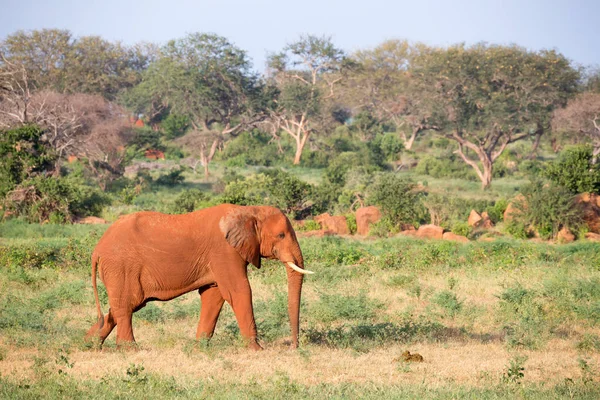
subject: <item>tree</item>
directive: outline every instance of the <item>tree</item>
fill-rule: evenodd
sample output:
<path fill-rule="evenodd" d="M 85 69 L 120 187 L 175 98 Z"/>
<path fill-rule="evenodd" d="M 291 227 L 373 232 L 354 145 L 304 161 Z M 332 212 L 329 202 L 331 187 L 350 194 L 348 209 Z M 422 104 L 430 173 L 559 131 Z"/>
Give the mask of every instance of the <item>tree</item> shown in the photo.
<path fill-rule="evenodd" d="M 329 37 L 319 37 L 308 35 L 302 37 L 297 41 L 286 46 L 282 52 L 270 55 L 268 59 L 268 66 L 272 78 L 280 91 L 276 109 L 271 116 L 277 127 L 281 129 L 293 138 L 296 144 L 296 151 L 294 159 L 294 165 L 300 164 L 302 153 L 311 134 L 317 130 L 317 120 L 324 107 L 324 102 L 334 96 L 334 88 L 342 79 L 340 72 L 344 58 L 343 51 L 335 47 Z"/>
<path fill-rule="evenodd" d="M 208 166 L 212 159 L 218 146 L 229 136 L 234 136 L 261 120 L 263 116 L 257 109 L 256 98 L 260 96 L 262 86 L 256 74 L 251 71 L 251 65 L 245 52 L 229 42 L 226 38 L 212 34 L 192 33 L 183 38 L 171 41 L 162 49 L 159 59 L 151 65 L 143 75 L 141 83 L 135 88 L 125 101 L 154 120 L 168 113 L 173 113 L 187 118 L 193 129 L 185 141 L 200 151 L 201 162 L 205 169 L 205 176 L 209 176 Z"/>
<path fill-rule="evenodd" d="M 591 142 L 593 149 L 593 153 L 592 164 L 596 164 L 598 156 L 600 153 L 600 93 L 588 92 L 583 92 L 568 102 L 567 108 L 557 109 L 554 113 L 554 117 L 552 122 L 553 127 L 556 131 L 573 133 L 580 139 Z"/>
<path fill-rule="evenodd" d="M 351 73 L 346 86 L 345 95 L 354 108 L 367 109 L 382 121 L 393 123 L 398 131 L 406 149 L 411 149 L 416 137 L 422 132 L 428 130 L 435 130 L 439 128 L 429 122 L 430 116 L 427 109 L 422 107 L 418 93 L 421 89 L 411 74 L 410 69 L 414 59 L 422 52 L 426 50 L 426 46 L 419 43 L 412 45 L 407 40 L 389 40 L 372 49 L 357 51 L 352 57 L 358 66 Z M 409 134 L 407 135 L 405 127 L 408 127 Z"/>
<path fill-rule="evenodd" d="M 411 71 L 420 80 L 422 101 L 428 107 L 431 119 L 442 130 L 438 133 L 456 142 L 458 146 L 457 152 L 465 162 L 474 169 L 482 183 L 484 189 L 489 187 L 492 179 L 493 164 L 509 144 L 538 134 L 550 120 L 553 109 L 565 101 L 568 96 L 576 90 L 580 73 L 571 67 L 563 56 L 553 51 L 531 52 L 515 46 L 491 46 L 480 44 L 470 47 L 459 45 L 445 49 L 439 48 L 424 53 L 416 59 Z"/>
<path fill-rule="evenodd" d="M 30 82 L 34 87 L 46 88 L 58 91 L 62 91 L 64 87 L 65 71 L 65 63 L 69 57 L 74 40 L 70 32 L 66 30 L 52 29 L 43 29 L 30 31 L 20 31 L 8 36 L 0 44 L 1 59 L 14 65 L 20 65 L 26 68 Z"/>
<path fill-rule="evenodd" d="M 75 41 L 65 62 L 65 76 L 64 91 L 93 94 L 100 94 L 110 100 L 114 100 L 120 91 L 136 84 L 139 78 L 137 71 L 133 68 L 130 50 L 118 43 L 113 43 L 96 36 L 84 36 Z"/>

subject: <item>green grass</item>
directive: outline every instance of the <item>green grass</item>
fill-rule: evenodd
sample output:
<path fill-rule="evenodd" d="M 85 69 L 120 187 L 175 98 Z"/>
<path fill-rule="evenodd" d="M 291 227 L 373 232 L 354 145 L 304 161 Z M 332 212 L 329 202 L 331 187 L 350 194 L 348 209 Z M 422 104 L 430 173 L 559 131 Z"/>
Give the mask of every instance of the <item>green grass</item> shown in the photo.
<path fill-rule="evenodd" d="M 531 358 L 550 350 L 559 341 L 574 358 L 597 357 L 600 351 L 600 340 L 597 331 L 600 321 L 600 244 L 585 242 L 561 245 L 511 240 L 462 244 L 444 241 L 422 241 L 407 237 L 363 241 L 334 237 L 300 239 L 307 267 L 316 272 L 305 279 L 301 317 L 300 360 L 332 351 L 330 357 L 347 357 L 349 369 L 354 358 L 399 347 L 418 348 L 437 346 L 498 346 L 508 352 L 528 351 Z M 475 385 L 452 384 L 388 384 L 346 381 L 338 384 L 310 383 L 285 373 L 270 373 L 260 382 L 236 380 L 235 356 L 244 353 L 235 316 L 228 305 L 224 307 L 215 335 L 208 347 L 193 341 L 200 306 L 199 295 L 194 292 L 171 301 L 151 303 L 134 315 L 135 334 L 143 349 L 152 349 L 158 357 L 164 352 L 187 358 L 186 363 L 217 363 L 220 373 L 232 375 L 225 381 L 143 370 L 140 364 L 130 365 L 134 357 L 125 353 L 117 358 L 128 365 L 120 374 L 108 373 L 97 379 L 71 375 L 71 353 L 83 354 L 83 358 L 111 357 L 114 347 L 114 333 L 107 342 L 105 352 L 94 353 L 81 339 L 95 318 L 89 257 L 103 227 L 64 226 L 59 229 L 46 225 L 39 227 L 14 222 L 0 229 L 11 234 L 0 245 L 0 363 L 14 362 L 14 354 L 21 354 L 32 362 L 21 367 L 37 376 L 32 381 L 9 374 L 0 377 L 0 398 L 75 397 L 104 398 L 126 396 L 130 398 L 149 397 L 272 398 L 283 392 L 290 398 L 559 398 L 571 395 L 577 398 L 598 398 L 600 389 L 584 379 L 598 379 L 597 365 L 591 362 L 586 373 L 575 369 L 547 386 L 529 381 L 529 361 L 525 362 L 522 383 L 504 382 L 498 373 Z M 261 270 L 249 267 L 256 321 L 262 343 L 275 353 L 289 337 L 285 272 L 279 261 L 265 261 Z M 396 370 L 410 378 L 423 368 L 432 371 L 440 365 L 426 352 L 424 367 L 405 365 Z M 105 289 L 100 283 L 99 290 L 103 311 L 107 310 Z M 28 232 L 41 234 L 38 238 L 28 236 Z"/>

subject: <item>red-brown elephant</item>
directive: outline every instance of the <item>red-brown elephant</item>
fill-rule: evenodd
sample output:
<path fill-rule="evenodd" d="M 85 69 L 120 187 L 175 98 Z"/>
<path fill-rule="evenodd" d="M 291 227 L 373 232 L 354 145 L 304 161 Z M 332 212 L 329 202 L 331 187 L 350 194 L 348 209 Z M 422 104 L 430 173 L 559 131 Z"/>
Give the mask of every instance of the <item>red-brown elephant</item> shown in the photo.
<path fill-rule="evenodd" d="M 252 349 L 260 349 L 253 312 L 251 288 L 247 276 L 248 262 L 260 269 L 261 257 L 280 260 L 286 265 L 288 282 L 288 309 L 291 327 L 293 348 L 298 346 L 299 314 L 303 274 L 312 272 L 304 270 L 304 260 L 294 231 L 285 215 L 277 208 L 262 206 L 240 206 L 225 204 L 187 214 L 170 215 L 153 212 L 139 212 L 118 219 L 101 238 L 92 255 L 92 282 L 99 320 L 87 333 L 88 338 L 99 337 L 101 344 L 117 325 L 117 345 L 135 342 L 132 327 L 132 314 L 153 300 L 166 301 L 196 289 L 201 297 L 200 318 L 196 338 L 210 338 L 213 334 L 218 317 L 225 300 L 232 306 L 241 332 Z M 106 317 L 102 313 L 97 292 L 96 269 L 106 287 L 110 308 Z"/>

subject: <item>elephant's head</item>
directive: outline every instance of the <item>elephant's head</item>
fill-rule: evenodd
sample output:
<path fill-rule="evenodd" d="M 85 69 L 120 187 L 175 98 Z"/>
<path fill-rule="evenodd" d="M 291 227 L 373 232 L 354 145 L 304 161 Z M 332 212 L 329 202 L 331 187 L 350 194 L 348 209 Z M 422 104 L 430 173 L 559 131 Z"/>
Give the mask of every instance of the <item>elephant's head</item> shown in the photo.
<path fill-rule="evenodd" d="M 304 259 L 294 231 L 288 218 L 277 208 L 262 206 L 249 206 L 247 207 L 237 207 L 233 209 L 221 219 L 220 228 L 229 244 L 233 246 L 246 261 L 260 269 L 261 257 L 281 260 L 286 267 L 288 280 L 288 310 L 292 334 L 292 345 L 297 348 L 298 342 L 300 301 L 303 275 L 313 273 L 304 269 Z"/>

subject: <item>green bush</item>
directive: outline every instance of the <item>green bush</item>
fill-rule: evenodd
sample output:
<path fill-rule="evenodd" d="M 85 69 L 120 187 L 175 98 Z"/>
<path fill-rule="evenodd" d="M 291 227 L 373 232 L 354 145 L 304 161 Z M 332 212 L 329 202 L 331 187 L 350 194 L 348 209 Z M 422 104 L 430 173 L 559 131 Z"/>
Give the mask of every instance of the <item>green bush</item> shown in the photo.
<path fill-rule="evenodd" d="M 515 201 L 515 207 L 517 211 L 514 216 L 514 221 L 513 226 L 531 227 L 537 231 L 541 238 L 546 239 L 554 238 L 564 226 L 574 232 L 578 230 L 582 223 L 582 211 L 574 200 L 574 196 L 564 187 L 553 185 L 547 185 L 540 181 L 535 181 L 522 188 L 523 199 Z"/>
<path fill-rule="evenodd" d="M 71 221 L 76 217 L 83 217 L 91 215 L 98 215 L 104 207 L 112 203 L 109 197 L 97 189 L 86 185 L 78 179 L 67 177 L 47 177 L 37 176 L 21 183 L 18 187 L 5 201 L 6 209 L 11 212 L 17 217 L 21 216 L 30 222 L 43 222 L 62 223 Z"/>
<path fill-rule="evenodd" d="M 174 201 L 172 208 L 173 213 L 186 213 L 194 211 L 198 203 L 206 199 L 206 195 L 199 190 L 195 189 L 181 191 L 179 195 Z"/>
<path fill-rule="evenodd" d="M 188 116 L 173 114 L 169 114 L 165 119 L 161 121 L 161 127 L 165 134 L 168 139 L 173 139 L 184 135 L 190 126 L 190 122 Z"/>
<path fill-rule="evenodd" d="M 384 305 L 377 301 L 369 299 L 363 291 L 357 295 L 349 295 L 349 296 L 334 294 L 322 294 L 319 301 L 311 308 L 311 315 L 320 322 L 327 323 L 340 320 L 369 320 L 374 318 L 376 311 L 382 309 Z"/>
<path fill-rule="evenodd" d="M 158 185 L 166 186 L 168 187 L 172 187 L 178 184 L 180 184 L 186 179 L 183 175 L 184 169 L 180 167 L 179 168 L 173 169 L 165 174 L 160 175 L 156 180 L 154 180 L 153 184 Z"/>
<path fill-rule="evenodd" d="M 292 175 L 280 169 L 270 169 L 244 179 L 239 179 L 229 183 L 225 188 L 222 197 L 223 202 L 242 205 L 271 205 L 279 208 L 293 218 L 295 214 L 303 210 L 305 207 L 311 192 L 311 186 Z"/>
<path fill-rule="evenodd" d="M 584 146 L 576 146 L 570 147 L 564 150 L 556 161 L 549 163 L 542 174 L 556 184 L 564 187 L 573 194 L 577 194 L 585 192 L 600 193 L 600 163 L 592 164 L 592 149 L 590 145 Z"/>
<path fill-rule="evenodd" d="M 443 309 L 452 317 L 453 317 L 461 311 L 463 306 L 463 302 L 458 299 L 455 293 L 445 290 L 438 293 L 432 298 L 432 302 L 437 305 Z"/>
<path fill-rule="evenodd" d="M 23 181 L 40 173 L 44 172 L 51 168 L 55 158 L 50 148 L 45 145 L 42 139 L 43 132 L 38 126 L 24 126 L 22 127 L 5 131 L 0 131 L 0 198 L 4 197 L 7 193 L 13 189 Z"/>
<path fill-rule="evenodd" d="M 285 154 L 280 152 L 276 142 L 274 142 L 272 136 L 258 130 L 250 132 L 245 132 L 241 134 L 236 138 L 227 143 L 223 151 L 217 155 L 217 159 L 226 160 L 226 164 L 230 167 L 243 167 L 247 165 L 266 166 L 271 166 L 284 160 Z"/>
<path fill-rule="evenodd" d="M 426 212 L 420 200 L 422 194 L 416 191 L 416 183 L 392 173 L 382 173 L 377 176 L 374 183 L 368 189 L 368 199 L 371 204 L 378 205 L 382 212 L 383 216 L 388 218 L 393 225 L 398 226 L 402 223 L 409 223 L 417 225 L 426 220 Z"/>
<path fill-rule="evenodd" d="M 477 177 L 472 169 L 461 160 L 459 160 L 453 152 L 449 154 L 444 154 L 439 158 L 429 155 L 421 158 L 415 168 L 415 173 L 423 175 L 428 175 L 438 179 L 445 178 L 465 179 L 469 181 L 476 181 Z"/>

